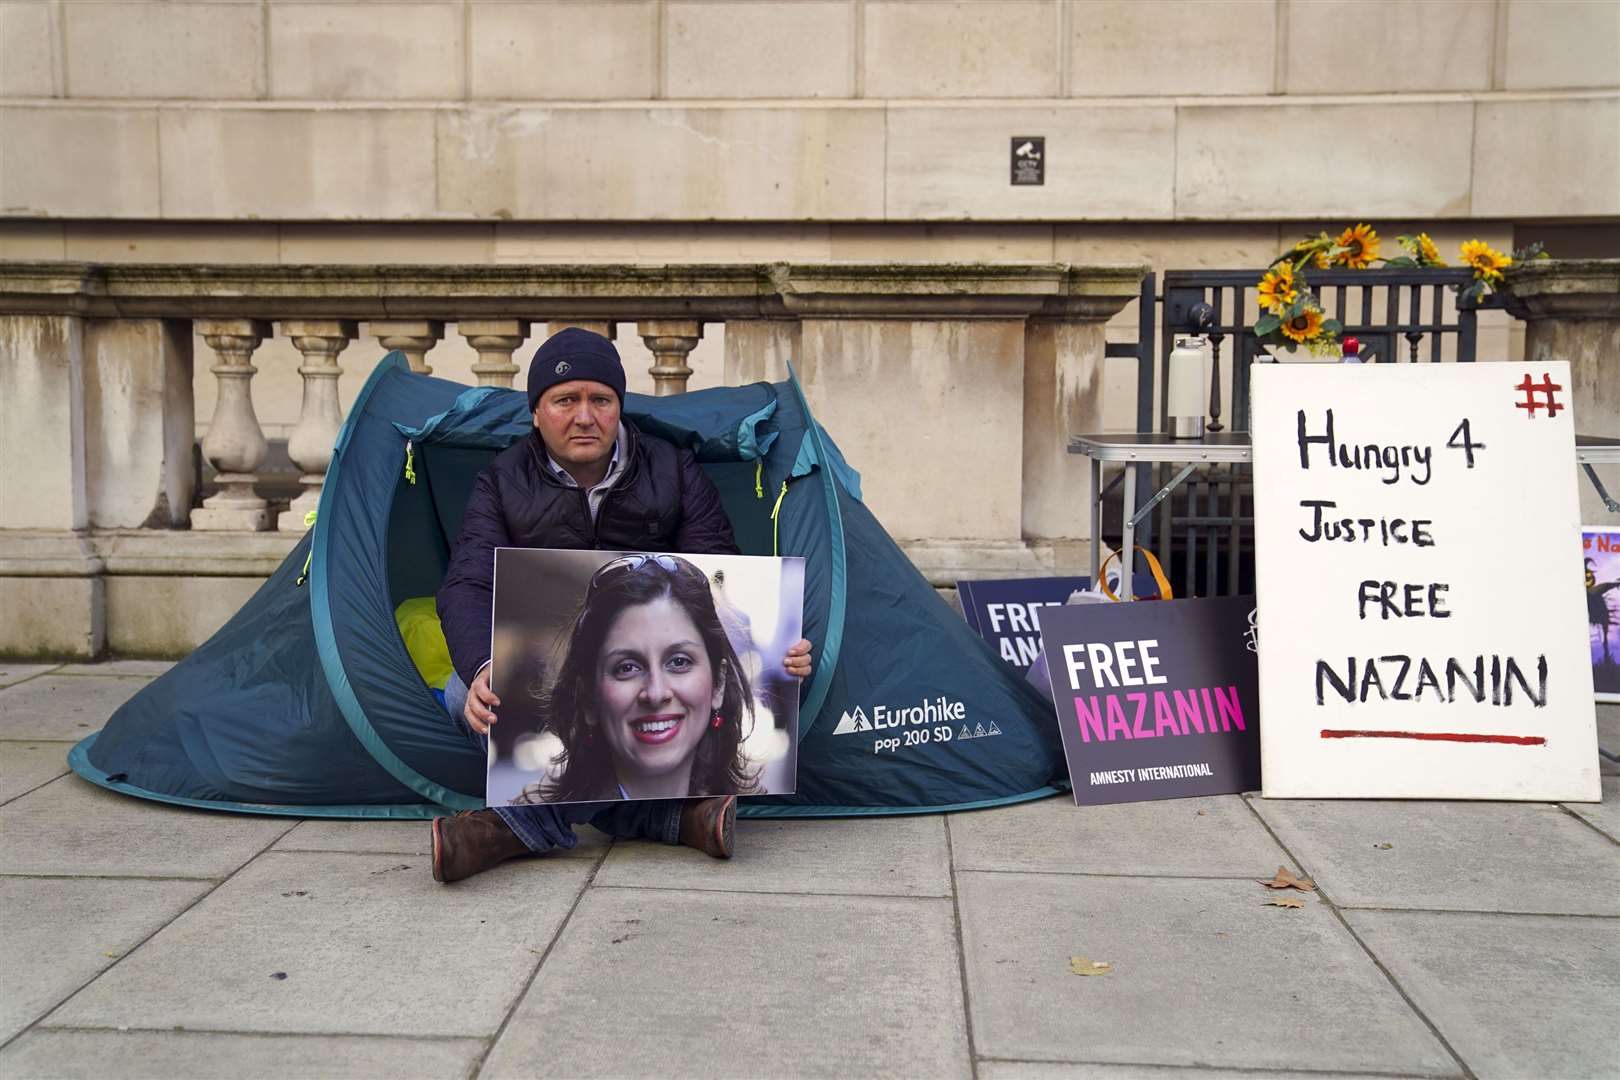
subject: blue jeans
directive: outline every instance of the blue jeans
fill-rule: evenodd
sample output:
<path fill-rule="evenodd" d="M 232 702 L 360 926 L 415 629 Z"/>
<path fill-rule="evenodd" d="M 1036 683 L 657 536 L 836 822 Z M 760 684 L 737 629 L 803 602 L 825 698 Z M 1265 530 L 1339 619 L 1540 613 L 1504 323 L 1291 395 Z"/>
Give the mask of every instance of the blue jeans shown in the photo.
<path fill-rule="evenodd" d="M 647 839 L 672 844 L 679 843 L 680 814 L 683 804 L 680 800 L 643 800 L 614 802 L 498 807 L 493 808 L 517 837 L 533 852 L 573 848 L 578 841 L 572 826 L 585 822 L 616 839 Z M 468 689 L 457 673 L 452 673 L 445 687 L 445 705 L 460 730 L 487 755 L 488 738 L 473 731 L 466 723 L 463 715 Z"/>

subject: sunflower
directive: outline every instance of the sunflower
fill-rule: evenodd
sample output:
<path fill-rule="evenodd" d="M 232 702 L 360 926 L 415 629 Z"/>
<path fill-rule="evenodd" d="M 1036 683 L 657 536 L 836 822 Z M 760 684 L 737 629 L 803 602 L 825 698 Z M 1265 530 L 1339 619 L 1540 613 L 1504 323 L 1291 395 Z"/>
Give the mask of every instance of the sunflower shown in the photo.
<path fill-rule="evenodd" d="M 1337 239 L 1336 246 L 1343 249 L 1334 257 L 1334 261 L 1350 269 L 1366 269 L 1378 256 L 1380 240 L 1375 230 L 1368 224 L 1363 223 L 1344 230 Z"/>
<path fill-rule="evenodd" d="M 1460 250 L 1463 261 L 1474 269 L 1476 279 L 1493 282 L 1502 280 L 1501 270 L 1512 264 L 1512 257 L 1496 251 L 1480 240 L 1472 240 L 1463 243 Z"/>
<path fill-rule="evenodd" d="M 1323 319 L 1321 311 L 1313 308 L 1306 308 L 1297 315 L 1282 324 L 1281 329 L 1284 336 L 1298 343 L 1306 343 L 1317 337 L 1320 332 Z"/>
<path fill-rule="evenodd" d="M 1325 252 L 1335 244 L 1332 237 L 1324 231 L 1313 237 L 1308 237 L 1296 243 L 1291 250 L 1288 259 L 1296 268 L 1303 268 L 1309 264 L 1321 269 L 1326 269 L 1330 266 Z"/>
<path fill-rule="evenodd" d="M 1418 259 L 1425 266 L 1445 267 L 1446 263 L 1440 256 L 1436 247 L 1429 235 L 1425 232 L 1421 232 L 1416 236 Z"/>
<path fill-rule="evenodd" d="M 1283 261 L 1263 276 L 1258 286 L 1258 302 L 1262 309 L 1275 314 L 1281 314 L 1297 297 L 1292 264 Z"/>

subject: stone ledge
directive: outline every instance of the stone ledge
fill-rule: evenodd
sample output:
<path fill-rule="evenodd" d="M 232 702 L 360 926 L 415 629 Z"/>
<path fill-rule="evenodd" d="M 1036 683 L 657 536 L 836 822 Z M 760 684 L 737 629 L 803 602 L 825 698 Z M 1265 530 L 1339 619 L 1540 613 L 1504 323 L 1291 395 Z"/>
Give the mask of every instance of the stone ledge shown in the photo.
<path fill-rule="evenodd" d="M 1147 266 L 1078 266 L 1065 263 L 917 263 L 585 265 L 197 265 L 0 262 L 0 313 L 189 318 L 212 316 L 275 319 L 335 316 L 353 319 L 428 317 L 450 321 L 476 316 L 636 320 L 664 316 L 717 320 L 807 314 L 849 317 L 1018 317 L 1037 314 L 1086 320 L 1109 317 L 1137 295 Z"/>
<path fill-rule="evenodd" d="M 1138 296 L 1149 266 L 1077 266 L 1059 263 L 952 264 L 871 264 L 777 264 L 768 268 L 770 283 L 783 314 L 838 318 L 865 318 L 875 316 L 1015 318 L 1039 314 L 1088 320 L 1109 318 Z"/>
<path fill-rule="evenodd" d="M 301 538 L 300 534 L 273 532 L 201 532 L 182 530 L 115 530 L 78 533 L 0 529 L 0 577 L 167 577 L 266 577 L 279 567 Z M 997 578 L 1083 572 L 1088 549 L 1085 540 L 1059 541 L 912 540 L 896 541 L 918 570 L 935 586 L 952 587 L 959 578 Z"/>
<path fill-rule="evenodd" d="M 1518 264 L 1508 269 L 1504 276 L 1504 301 L 1509 314 L 1525 320 L 1554 316 L 1564 319 L 1612 319 L 1620 315 L 1620 259 L 1591 259 L 1583 260 L 1541 259 Z"/>
<path fill-rule="evenodd" d="M 126 530 L 77 533 L 0 530 L 0 577 L 186 576 L 197 577 L 266 577 L 278 567 L 301 538 L 301 534 L 270 532 L 208 533 L 179 530 Z"/>
<path fill-rule="evenodd" d="M 0 658 L 94 658 L 108 650 L 123 657 L 179 658 L 199 646 L 224 624 L 283 562 L 300 538 L 290 534 L 130 530 L 82 533 L 0 530 L 0 606 L 8 615 L 0 625 Z M 900 540 L 901 549 L 945 601 L 959 611 L 955 590 L 956 581 L 1084 573 L 1088 548 L 1084 541 L 1028 542 L 1018 541 Z"/>

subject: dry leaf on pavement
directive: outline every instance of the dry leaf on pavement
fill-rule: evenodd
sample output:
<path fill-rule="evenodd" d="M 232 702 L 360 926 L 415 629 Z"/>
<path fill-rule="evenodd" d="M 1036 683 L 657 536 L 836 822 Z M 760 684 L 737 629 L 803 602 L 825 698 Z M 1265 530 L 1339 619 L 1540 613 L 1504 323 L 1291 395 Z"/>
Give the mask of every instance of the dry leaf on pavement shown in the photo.
<path fill-rule="evenodd" d="M 1105 975 L 1113 971 L 1113 965 L 1106 961 L 1094 961 L 1082 956 L 1071 956 L 1071 970 L 1074 974 L 1084 976 Z"/>
<path fill-rule="evenodd" d="M 1259 881 L 1265 887 L 1276 890 L 1287 889 L 1295 889 L 1301 891 L 1315 891 L 1316 887 L 1312 879 L 1296 877 L 1284 867 L 1279 866 L 1274 879 Z"/>
<path fill-rule="evenodd" d="M 1305 907 L 1305 901 L 1300 897 L 1283 895 L 1269 897 L 1264 903 L 1267 905 L 1293 909 L 1300 909 Z"/>

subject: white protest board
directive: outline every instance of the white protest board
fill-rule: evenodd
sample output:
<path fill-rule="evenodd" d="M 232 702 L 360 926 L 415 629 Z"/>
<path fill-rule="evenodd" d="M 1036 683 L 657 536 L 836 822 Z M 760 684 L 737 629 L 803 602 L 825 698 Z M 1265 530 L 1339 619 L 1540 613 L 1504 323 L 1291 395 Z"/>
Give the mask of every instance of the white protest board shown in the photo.
<path fill-rule="evenodd" d="M 1592 676 L 1581 574 L 1581 539 L 1567 362 L 1356 365 L 1256 365 L 1251 372 L 1263 794 L 1268 797 L 1456 798 L 1599 801 Z"/>

